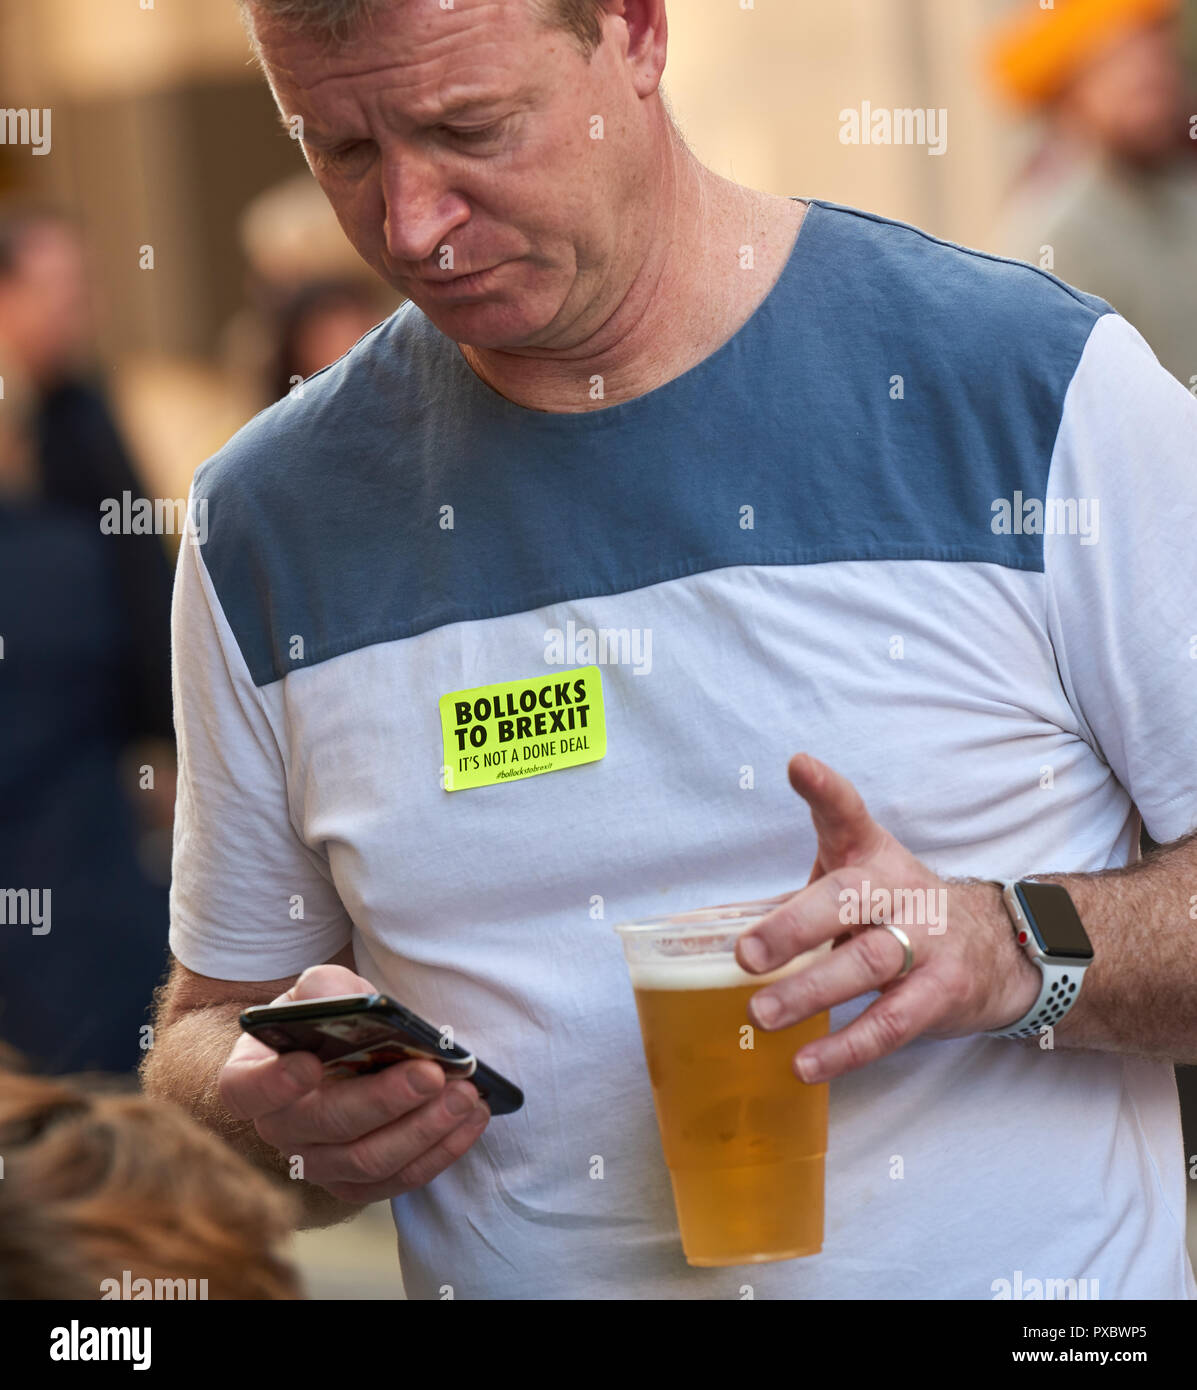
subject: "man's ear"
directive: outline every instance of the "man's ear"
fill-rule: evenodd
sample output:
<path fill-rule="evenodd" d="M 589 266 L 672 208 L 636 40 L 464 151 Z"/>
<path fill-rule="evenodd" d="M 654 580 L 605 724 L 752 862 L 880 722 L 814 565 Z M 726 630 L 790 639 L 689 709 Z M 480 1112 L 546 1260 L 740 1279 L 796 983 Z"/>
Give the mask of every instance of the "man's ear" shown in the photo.
<path fill-rule="evenodd" d="M 634 91 L 642 98 L 652 96 L 659 88 L 667 60 L 668 30 L 665 0 L 605 0 L 608 15 L 622 19 L 627 30 L 627 64 L 631 68 Z"/>

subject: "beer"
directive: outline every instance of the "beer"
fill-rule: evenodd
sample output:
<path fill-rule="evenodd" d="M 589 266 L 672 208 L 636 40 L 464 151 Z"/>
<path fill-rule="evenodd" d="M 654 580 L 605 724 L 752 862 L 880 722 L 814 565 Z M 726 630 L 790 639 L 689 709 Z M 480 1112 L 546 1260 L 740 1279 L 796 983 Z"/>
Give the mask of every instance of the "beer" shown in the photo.
<path fill-rule="evenodd" d="M 803 967 L 822 952 L 812 952 L 765 976 L 750 976 L 739 968 L 733 956 L 737 935 L 775 903 L 741 907 L 730 931 L 726 920 L 714 931 L 694 931 L 697 914 L 663 920 L 667 925 L 628 924 L 622 927 L 666 1162 L 669 1167 L 685 1257 L 691 1265 L 720 1266 L 786 1259 L 817 1253 L 822 1247 L 824 1157 L 827 1142 L 828 1086 L 803 1084 L 793 1072 L 792 1057 L 804 1044 L 828 1032 L 827 1012 L 775 1033 L 752 1027 L 747 1014 L 748 999 L 767 983 Z"/>

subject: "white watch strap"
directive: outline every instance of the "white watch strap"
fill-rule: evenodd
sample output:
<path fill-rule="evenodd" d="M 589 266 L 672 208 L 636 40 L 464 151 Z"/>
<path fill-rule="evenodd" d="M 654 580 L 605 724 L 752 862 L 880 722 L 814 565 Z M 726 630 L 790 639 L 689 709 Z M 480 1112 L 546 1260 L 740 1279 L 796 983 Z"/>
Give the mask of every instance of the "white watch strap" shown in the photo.
<path fill-rule="evenodd" d="M 1040 959 L 1033 962 L 1041 972 L 1042 982 L 1039 994 L 1028 1012 L 1020 1019 L 1006 1029 L 992 1031 L 991 1036 L 1007 1038 L 1024 1038 L 1033 1036 L 1058 1022 L 1068 1011 L 1076 1000 L 1085 967 L 1072 963 L 1067 964 Z"/>
<path fill-rule="evenodd" d="M 1076 1001 L 1088 961 L 1052 961 L 1041 955 L 1028 952 L 1028 956 L 1041 973 L 1041 985 L 1039 994 L 1026 1014 L 1004 1029 L 989 1031 L 988 1036 L 1020 1039 L 1034 1036 L 1061 1020 Z M 1021 910 L 1016 904 L 1011 908 L 1009 891 L 1018 880 L 1010 880 L 999 884 L 1003 892 L 1003 899 L 1017 937 L 1022 933 L 1030 934 L 1029 924 L 1022 920 Z"/>

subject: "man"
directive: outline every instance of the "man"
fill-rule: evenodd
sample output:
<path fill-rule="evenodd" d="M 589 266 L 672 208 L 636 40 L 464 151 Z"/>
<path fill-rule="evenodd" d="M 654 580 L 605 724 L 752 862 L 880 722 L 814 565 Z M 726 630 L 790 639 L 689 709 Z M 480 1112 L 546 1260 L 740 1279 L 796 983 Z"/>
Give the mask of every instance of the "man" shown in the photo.
<path fill-rule="evenodd" d="M 1179 0 L 1065 0 L 1047 10 L 1028 2 L 996 34 L 993 49 L 995 73 L 1001 92 L 1023 111 L 1042 117 L 1043 140 L 1013 193 L 996 241 L 1002 252 L 1048 266 L 1068 282 L 1105 298 L 1142 332 L 1163 363 L 1187 386 L 1197 385 L 1197 128 L 1192 125 L 1193 93 L 1182 59 Z"/>
<path fill-rule="evenodd" d="M 248 15 L 282 114 L 302 118 L 307 157 L 361 256 L 412 300 L 294 398 L 263 412 L 197 473 L 192 505 L 209 504 L 207 544 L 183 548 L 174 628 L 182 762 L 172 932 L 176 966 L 145 1075 L 276 1171 L 303 1178 L 313 1223 L 391 1197 L 410 1297 L 741 1298 L 746 1270 L 689 1268 L 680 1250 L 630 989 L 611 924 L 649 913 L 790 893 L 740 953 L 755 970 L 832 937 L 848 939 L 798 981 L 757 992 L 752 1023 L 779 1028 L 833 1005 L 832 1033 L 797 1056 L 806 1080 L 832 1081 L 824 1253 L 748 1271 L 756 1297 L 994 1296 L 1005 1278 L 1098 1279 L 1101 1296 L 1191 1296 L 1175 1086 L 1166 1060 L 1197 1054 L 1189 898 L 1197 871 L 1191 631 L 1196 406 L 1123 319 L 1040 271 L 963 250 L 870 214 L 740 189 L 699 166 L 674 130 L 658 92 L 667 49 L 664 0 L 551 5 L 384 0 L 370 7 L 254 0 Z M 234 1032 L 245 1004 L 369 989 L 387 990 L 522 1085 L 527 1106 L 491 1123 L 469 1086 L 422 1062 L 328 1083 L 310 1055 L 280 1059 Z M 1022 1021 L 1040 998 L 1040 969 L 1019 946 L 994 880 L 1061 869 L 1096 952 L 1075 1008 L 1030 1046 L 983 1035 Z M 584 701 L 605 723 L 606 755 L 528 776 L 473 737 L 507 683 L 549 677 L 558 718 L 594 657 Z M 842 895 L 864 883 L 951 896 L 936 921 L 851 925 Z M 1020 503 L 1098 495 L 1103 532 L 1041 534 Z M 1137 844 L 1140 810 L 1162 850 L 1122 873 Z M 1167 584 L 1176 601 L 1149 608 L 1144 595 Z"/>

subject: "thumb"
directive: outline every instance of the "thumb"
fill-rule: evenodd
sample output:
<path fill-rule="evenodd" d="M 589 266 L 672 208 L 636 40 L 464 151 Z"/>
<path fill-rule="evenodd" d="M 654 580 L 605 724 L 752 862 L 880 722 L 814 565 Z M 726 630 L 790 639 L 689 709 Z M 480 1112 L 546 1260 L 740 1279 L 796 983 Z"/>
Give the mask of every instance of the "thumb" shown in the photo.
<path fill-rule="evenodd" d="M 794 790 L 807 801 L 818 838 L 816 866 L 820 873 L 812 872 L 812 879 L 843 865 L 865 860 L 880 850 L 886 838 L 886 832 L 871 816 L 860 794 L 850 781 L 807 753 L 793 756 L 788 766 L 789 781 Z"/>
<path fill-rule="evenodd" d="M 344 966 L 329 964 L 322 964 L 307 968 L 298 977 L 291 987 L 277 1002 L 283 1002 L 350 994 L 372 994 L 377 992 L 373 984 Z"/>

